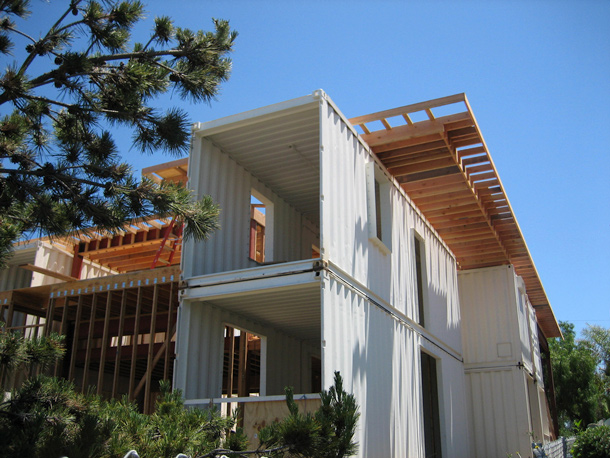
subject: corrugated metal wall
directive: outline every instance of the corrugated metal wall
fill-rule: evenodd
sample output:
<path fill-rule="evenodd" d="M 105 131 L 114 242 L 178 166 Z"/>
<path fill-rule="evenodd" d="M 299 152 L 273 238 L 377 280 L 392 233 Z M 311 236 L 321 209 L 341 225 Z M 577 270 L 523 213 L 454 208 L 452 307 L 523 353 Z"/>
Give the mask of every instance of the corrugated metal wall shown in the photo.
<path fill-rule="evenodd" d="M 548 423 L 545 427 L 546 408 L 544 394 L 538 387 L 542 385 L 542 374 L 535 313 L 524 291 L 521 279 L 515 275 L 513 266 L 500 266 L 460 272 L 458 277 L 463 323 L 464 357 L 469 386 L 473 449 L 476 457 L 501 456 L 519 451 L 523 456 L 530 456 L 531 432 L 541 440 L 548 435 Z"/>
<path fill-rule="evenodd" d="M 0 271 L 0 291 L 5 291 L 9 290 L 29 287 L 32 277 L 32 272 L 19 267 L 20 265 L 29 264 L 33 264 L 36 256 L 36 244 L 25 246 L 16 246 L 8 264 L 8 268 Z"/>
<path fill-rule="evenodd" d="M 473 456 L 477 458 L 502 457 L 519 452 L 524 457 L 531 456 L 531 439 L 528 433 L 532 430 L 527 408 L 528 402 L 525 375 L 522 371 L 516 368 L 506 368 L 502 369 L 471 372 L 467 373 L 468 387 L 470 403 L 470 418 L 473 425 L 471 433 Z"/>
<path fill-rule="evenodd" d="M 482 365 L 501 362 L 508 364 L 515 364 L 521 359 L 521 349 L 519 337 L 519 324 L 517 314 L 517 299 L 515 295 L 514 272 L 511 266 L 501 266 L 489 268 L 461 271 L 458 276 L 460 301 L 462 310 L 463 346 L 464 357 L 466 364 L 477 364 Z"/>
<path fill-rule="evenodd" d="M 417 317 L 413 237 L 417 234 L 425 243 L 426 285 L 425 298 L 428 329 L 460 353 L 461 349 L 460 311 L 457 287 L 457 275 L 454 258 L 396 185 L 391 186 L 390 195 L 392 211 L 392 229 L 391 254 L 386 254 L 370 238 L 368 224 L 366 172 L 367 164 L 373 160 L 369 153 L 330 103 L 321 104 L 322 133 L 321 138 L 322 187 L 321 234 L 323 255 L 352 277 L 389 303 L 399 311 L 415 321 Z"/>
<path fill-rule="evenodd" d="M 283 395 L 285 386 L 293 386 L 297 394 L 311 391 L 310 378 L 302 374 L 310 374 L 310 355 L 319 355 L 319 349 L 268 327 L 264 327 L 259 324 L 205 302 L 194 301 L 182 303 L 179 312 L 179 329 L 176 356 L 176 372 L 174 378 L 177 387 L 183 390 L 186 399 L 219 398 L 222 391 L 222 370 L 224 350 L 223 332 L 226 324 L 254 333 L 266 339 L 266 395 Z M 244 302 L 249 299 L 244 295 Z"/>
<path fill-rule="evenodd" d="M 325 389 L 331 385 L 334 371 L 339 370 L 344 377 L 346 390 L 355 394 L 361 414 L 356 440 L 360 443 L 359 456 L 423 456 L 423 413 L 421 387 L 420 351 L 424 348 L 437 359 L 439 375 L 439 402 L 444 456 L 469 457 L 468 428 L 466 417 L 466 389 L 463 367 L 460 361 L 424 339 L 406 323 L 397 319 L 345 283 L 327 274 L 324 279 L 323 308 L 323 377 Z"/>
<path fill-rule="evenodd" d="M 183 274 L 185 278 L 212 273 L 242 269 L 256 266 L 255 262 L 249 259 L 249 227 L 251 190 L 255 189 L 273 204 L 273 218 L 267 218 L 267 224 L 273 224 L 273 258 L 264 261 L 290 261 L 311 258 L 311 244 L 317 241 L 317 235 L 303 228 L 308 225 L 301 214 L 237 163 L 210 140 L 197 138 L 193 142 L 193 149 L 189 164 L 190 186 L 197 191 L 197 196 L 210 195 L 221 208 L 220 221 L 221 229 L 217 231 L 206 242 L 193 242 L 186 240 L 183 252 Z"/>
<path fill-rule="evenodd" d="M 423 451 L 421 394 L 418 379 L 419 356 L 417 335 L 340 282 L 331 278 L 326 279 L 323 300 L 323 381 L 325 390 L 331 385 L 334 371 L 340 371 L 345 380 L 345 389 L 355 395 L 360 408 L 361 415 L 356 439 L 359 444 L 359 456 L 421 456 Z"/>
<path fill-rule="evenodd" d="M 35 261 L 35 265 L 42 268 L 68 276 L 71 274 L 72 260 L 73 256 L 47 243 L 41 242 L 38 246 Z M 40 273 L 34 272 L 32 276 L 32 281 L 30 286 L 36 286 L 59 283 L 63 281 L 62 280 L 46 275 Z"/>
<path fill-rule="evenodd" d="M 0 272 L 0 291 L 6 291 L 10 290 L 29 287 L 32 277 L 32 272 L 19 267 L 18 265 L 9 265 L 9 267 L 1 271 Z"/>

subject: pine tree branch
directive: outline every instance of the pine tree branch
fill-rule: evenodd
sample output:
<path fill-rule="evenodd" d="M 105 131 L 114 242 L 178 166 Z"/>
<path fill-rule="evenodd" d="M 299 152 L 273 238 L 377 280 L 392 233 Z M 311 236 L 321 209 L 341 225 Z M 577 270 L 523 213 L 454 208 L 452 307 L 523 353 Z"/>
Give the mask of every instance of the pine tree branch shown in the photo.
<path fill-rule="evenodd" d="M 36 43 L 36 41 L 34 38 L 27 34 L 13 27 L 9 26 L 5 28 L 6 29 L 18 34 L 30 40 L 34 43 Z"/>
<path fill-rule="evenodd" d="M 40 42 L 43 43 L 47 41 L 50 37 L 54 31 L 55 27 L 59 25 L 72 10 L 73 6 L 75 7 L 82 0 L 74 0 L 70 6 L 58 20 L 49 30 L 45 36 Z M 37 55 L 35 52 L 31 52 L 27 57 L 17 73 L 20 77 L 21 76 L 25 75 L 26 70 L 31 64 Z"/>
<path fill-rule="evenodd" d="M 47 171 L 39 169 L 40 170 L 32 170 L 8 169 L 0 168 L 0 173 L 24 175 L 28 176 L 47 177 L 51 176 L 52 177 L 59 180 L 60 179 L 67 178 L 72 181 L 82 184 L 85 184 L 99 188 L 104 188 L 106 184 L 93 181 L 71 176 L 60 174 L 50 175 Z"/>

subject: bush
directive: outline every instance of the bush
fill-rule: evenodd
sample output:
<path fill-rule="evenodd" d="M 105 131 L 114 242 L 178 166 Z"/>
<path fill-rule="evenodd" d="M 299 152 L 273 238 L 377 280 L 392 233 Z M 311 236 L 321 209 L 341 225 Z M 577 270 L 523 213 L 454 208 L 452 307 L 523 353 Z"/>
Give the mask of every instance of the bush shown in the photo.
<path fill-rule="evenodd" d="M 582 432 L 576 439 L 572 452 L 573 458 L 606 458 L 610 457 L 610 426 L 600 426 L 598 427 L 590 428 Z"/>

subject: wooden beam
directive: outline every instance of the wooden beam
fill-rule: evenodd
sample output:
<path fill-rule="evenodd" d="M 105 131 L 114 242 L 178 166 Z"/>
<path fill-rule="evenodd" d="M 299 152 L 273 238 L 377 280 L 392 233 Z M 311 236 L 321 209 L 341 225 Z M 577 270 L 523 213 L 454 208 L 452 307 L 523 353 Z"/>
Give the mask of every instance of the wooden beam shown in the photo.
<path fill-rule="evenodd" d="M 151 400 L 150 398 L 151 394 L 152 376 L 154 353 L 154 349 L 156 329 L 156 319 L 158 304 L 158 295 L 159 285 L 155 283 L 154 287 L 151 322 L 150 325 L 149 339 L 148 356 L 147 362 L 146 383 L 145 388 L 144 411 L 146 413 L 150 413 L 152 409 L 150 405 Z"/>
<path fill-rule="evenodd" d="M 122 290 L 121 300 L 121 304 L 119 320 L 119 325 L 117 339 L 117 349 L 115 357 L 115 368 L 113 376 L 112 394 L 112 398 L 116 398 L 118 390 L 121 355 L 122 351 L 123 344 L 124 326 L 126 310 L 127 300 L 127 295 L 125 290 Z"/>
<path fill-rule="evenodd" d="M 83 296 L 79 294 L 78 298 L 76 314 L 74 332 L 72 344 L 71 358 L 70 362 L 68 380 L 74 383 L 74 376 L 76 357 L 76 353 L 78 346 L 80 324 L 82 316 L 83 300 Z M 68 309 L 67 304 L 66 305 L 65 309 Z"/>
<path fill-rule="evenodd" d="M 136 309 L 136 314 L 135 318 L 131 344 L 132 346 L 132 355 L 130 373 L 128 392 L 128 396 L 129 400 L 134 400 L 135 377 L 137 354 L 138 341 L 139 333 L 140 319 L 142 304 L 142 287 L 138 286 L 138 291 Z"/>
<path fill-rule="evenodd" d="M 416 137 L 397 140 L 387 144 L 379 145 L 372 147 L 373 151 L 378 155 L 383 154 L 381 153 L 392 151 L 397 149 L 409 147 L 417 145 L 424 145 L 433 142 L 440 141 L 441 134 L 436 133 L 432 134 Z M 439 146 L 446 145 L 443 139 L 443 143 Z"/>
<path fill-rule="evenodd" d="M 396 108 L 382 111 L 362 116 L 352 118 L 349 120 L 352 125 L 376 121 L 385 118 L 389 118 L 406 114 L 413 113 L 424 110 L 427 108 L 433 108 L 448 105 L 465 101 L 465 95 L 461 93 L 454 95 L 417 103 Z"/>
<path fill-rule="evenodd" d="M 442 140 L 438 140 L 438 136 L 434 136 L 433 141 L 431 141 L 410 146 L 399 147 L 391 150 L 375 152 L 384 163 L 390 159 L 407 156 L 411 156 L 416 154 L 425 153 L 439 149 L 447 150 L 446 143 Z"/>
<path fill-rule="evenodd" d="M 90 312 L 90 320 L 89 333 L 87 338 L 86 351 L 86 356 L 85 360 L 83 378 L 81 387 L 82 387 L 81 391 L 86 392 L 88 386 L 89 368 L 91 357 L 92 339 L 95 321 L 97 302 L 99 293 L 93 293 L 92 302 Z"/>
<path fill-rule="evenodd" d="M 398 126 L 389 130 L 378 131 L 362 135 L 363 140 L 370 146 L 373 147 L 380 145 L 387 144 L 400 140 L 425 136 L 433 134 L 443 135 L 445 131 L 444 123 L 452 122 L 470 119 L 471 117 L 469 111 L 456 114 L 450 115 L 430 120 L 418 122 L 411 125 Z"/>
<path fill-rule="evenodd" d="M 67 275 L 57 272 L 38 266 L 31 264 L 25 264 L 18 266 L 21 268 L 55 278 L 65 281 L 71 281 L 78 280 L 78 278 Z"/>
<path fill-rule="evenodd" d="M 454 176 L 459 177 L 460 180 L 463 181 L 463 177 L 460 173 L 461 169 L 456 165 L 429 171 L 416 173 L 404 175 L 396 178 L 400 184 L 414 184 L 421 181 L 427 181 L 431 179 L 436 178 Z"/>
<path fill-rule="evenodd" d="M 397 176 L 410 174 L 418 172 L 422 172 L 446 167 L 455 165 L 455 161 L 450 157 L 445 158 L 433 160 L 400 167 L 394 167 L 389 169 L 390 173 Z"/>
<path fill-rule="evenodd" d="M 111 314 L 112 306 L 112 297 L 113 291 L 108 291 L 107 296 L 105 314 L 104 320 L 103 333 L 101 345 L 101 351 L 98 374 L 97 387 L 97 394 L 101 395 L 103 391 L 104 378 L 105 370 L 105 363 L 107 351 L 109 344 L 108 340 L 109 338 L 109 323 Z"/>
<path fill-rule="evenodd" d="M 173 318 L 174 302 L 174 283 L 171 283 L 170 286 L 169 300 L 168 311 L 168 318 L 167 329 L 165 339 L 166 343 L 167 342 L 171 341 L 172 336 L 170 330 L 174 327 L 172 322 Z M 167 381 L 169 377 L 170 361 L 170 357 L 169 346 L 168 346 L 165 353 L 163 379 Z"/>

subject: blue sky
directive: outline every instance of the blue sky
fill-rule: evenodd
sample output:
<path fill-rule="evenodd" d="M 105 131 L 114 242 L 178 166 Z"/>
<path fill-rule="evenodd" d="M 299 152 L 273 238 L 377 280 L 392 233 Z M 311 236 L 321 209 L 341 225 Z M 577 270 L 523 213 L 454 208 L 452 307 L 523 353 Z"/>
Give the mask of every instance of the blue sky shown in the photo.
<path fill-rule="evenodd" d="M 160 102 L 180 105 L 190 113 L 193 121 L 206 121 L 308 94 L 319 88 L 325 90 L 348 118 L 390 108 L 462 92 L 467 94 L 558 320 L 573 321 L 578 331 L 589 323 L 610 327 L 610 301 L 608 292 L 610 281 L 610 113 L 610 0 L 505 1 L 255 1 L 153 0 L 146 2 L 150 17 L 137 28 L 135 38 L 143 42 L 154 16 L 170 15 L 178 26 L 209 30 L 212 17 L 227 19 L 240 34 L 234 47 L 232 76 L 212 105 L 194 105 L 175 98 Z M 31 1 L 35 13 L 28 27 L 49 25 L 64 2 Z M 172 159 L 164 155 L 144 156 L 129 151 L 129 137 L 120 138 L 126 159 L 138 168 Z"/>

